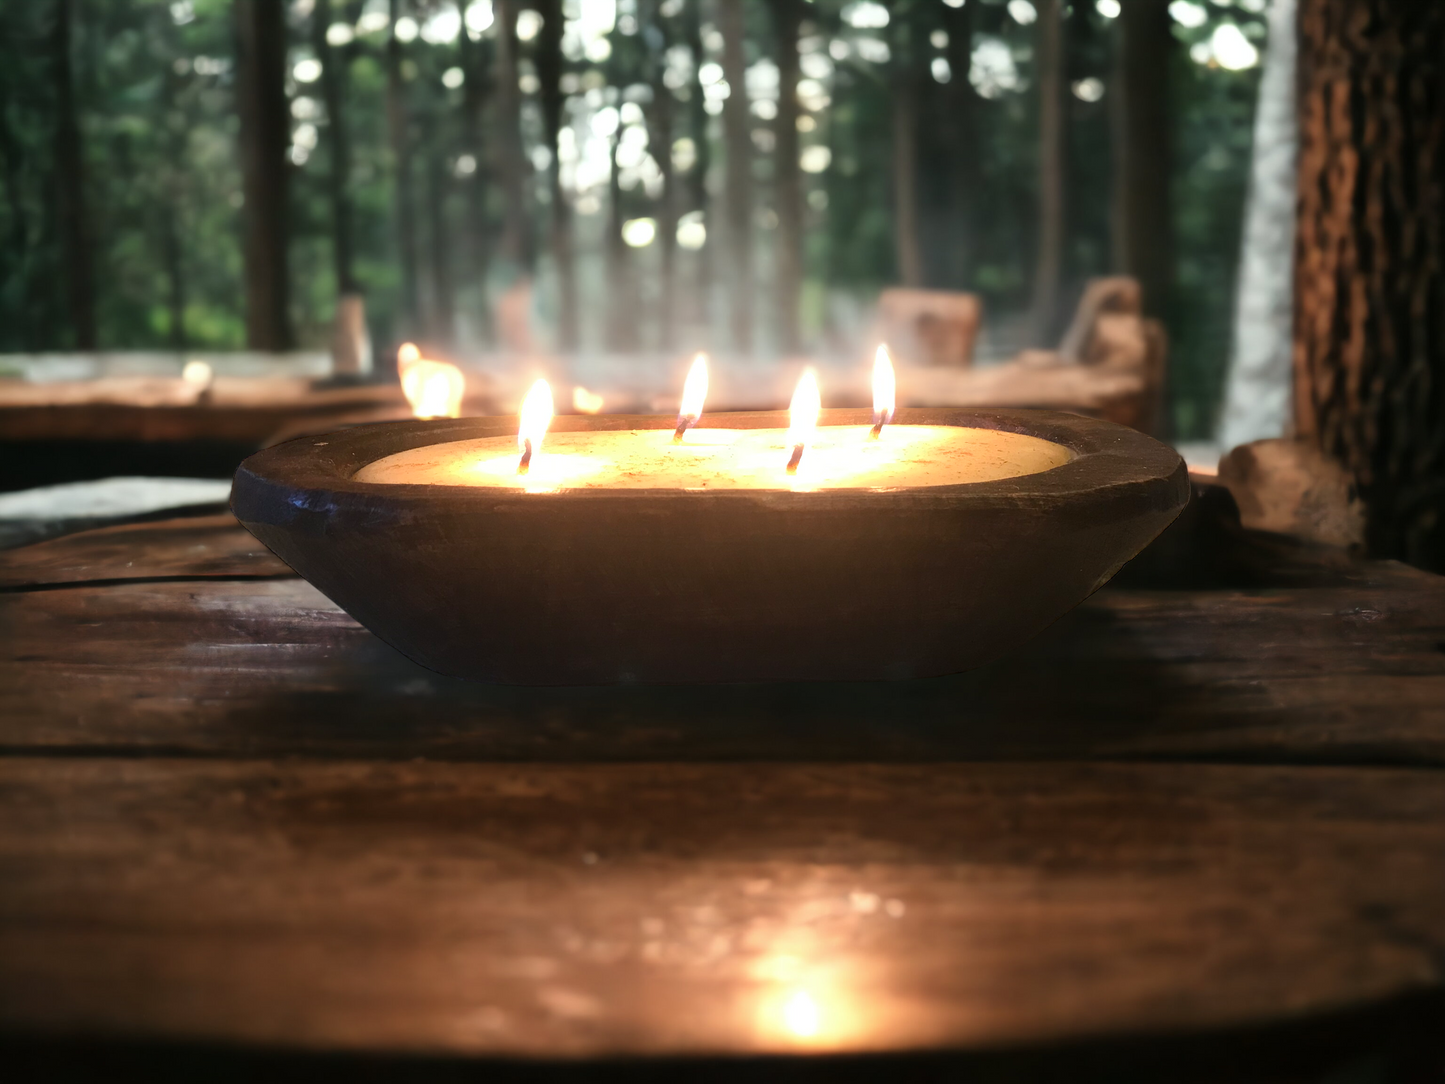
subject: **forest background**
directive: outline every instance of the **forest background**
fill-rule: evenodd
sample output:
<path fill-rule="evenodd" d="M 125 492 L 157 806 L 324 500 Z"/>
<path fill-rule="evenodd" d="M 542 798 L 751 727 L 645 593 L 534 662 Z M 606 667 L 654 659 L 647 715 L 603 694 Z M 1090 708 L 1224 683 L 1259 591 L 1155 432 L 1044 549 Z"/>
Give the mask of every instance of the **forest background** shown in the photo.
<path fill-rule="evenodd" d="M 409 337 L 466 363 L 496 349 L 517 283 L 532 283 L 528 320 L 540 345 L 570 352 L 857 353 L 880 288 L 896 284 L 976 291 L 985 301 L 986 357 L 1055 341 L 1088 277 L 1123 271 L 1137 275 L 1171 338 L 1169 390 L 1174 436 L 1194 440 L 1213 434 L 1227 368 L 1255 104 L 1266 31 L 1262 0 L 475 0 L 21 0 L 0 12 L 0 352 L 325 346 L 339 293 L 362 293 L 379 357 Z M 283 302 L 264 327 L 248 309 L 246 244 L 276 235 Z M 245 206 L 243 173 L 274 157 L 282 196 L 276 208 Z M 246 94 L 264 105 L 271 90 L 281 127 L 242 121 Z"/>

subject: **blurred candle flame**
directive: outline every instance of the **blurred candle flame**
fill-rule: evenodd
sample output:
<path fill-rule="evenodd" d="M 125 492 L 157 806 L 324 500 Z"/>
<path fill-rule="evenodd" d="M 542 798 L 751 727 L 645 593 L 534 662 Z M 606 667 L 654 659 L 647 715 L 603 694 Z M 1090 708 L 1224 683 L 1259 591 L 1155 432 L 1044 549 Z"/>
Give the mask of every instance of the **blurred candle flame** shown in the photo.
<path fill-rule="evenodd" d="M 403 391 L 416 418 L 459 417 L 465 390 L 465 378 L 457 367 L 448 363 L 422 358 L 417 345 L 405 342 L 398 350 L 397 365 Z"/>
<path fill-rule="evenodd" d="M 594 393 L 582 386 L 574 386 L 572 398 L 573 408 L 580 413 L 587 414 L 597 414 L 602 410 L 605 401 L 602 395 Z"/>
<path fill-rule="evenodd" d="M 795 1037 L 801 1039 L 811 1039 L 819 1033 L 821 1022 L 821 1013 L 817 1001 L 806 990 L 795 990 L 782 1004 L 782 1021 L 786 1030 Z"/>
<path fill-rule="evenodd" d="M 708 371 L 706 354 L 700 352 L 696 355 L 685 382 L 674 438 L 675 443 L 680 441 L 685 430 L 697 424 L 702 414 L 708 390 Z"/>
<path fill-rule="evenodd" d="M 879 436 L 884 425 L 891 421 L 895 410 L 896 386 L 894 369 L 886 345 L 880 344 L 876 353 L 872 380 L 873 400 L 873 427 L 870 436 L 875 439 Z"/>
<path fill-rule="evenodd" d="M 540 378 L 534 383 L 524 400 L 520 410 L 518 437 L 518 446 L 522 455 L 518 470 L 519 474 L 528 472 L 533 456 L 539 452 L 544 438 L 553 416 L 553 402 L 549 384 Z"/>
<path fill-rule="evenodd" d="M 790 425 L 786 443 L 791 452 L 787 468 L 789 474 L 795 473 L 805 451 L 812 440 L 820 410 L 820 394 L 815 372 L 811 368 L 805 370 L 796 387 L 790 406 Z"/>

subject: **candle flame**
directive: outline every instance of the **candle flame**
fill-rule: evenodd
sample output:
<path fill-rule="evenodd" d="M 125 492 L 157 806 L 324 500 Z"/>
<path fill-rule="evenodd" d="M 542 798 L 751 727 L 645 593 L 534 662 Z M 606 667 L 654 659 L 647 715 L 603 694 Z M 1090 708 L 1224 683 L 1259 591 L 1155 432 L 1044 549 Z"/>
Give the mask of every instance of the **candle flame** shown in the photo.
<path fill-rule="evenodd" d="M 884 425 L 891 421 L 895 410 L 896 386 L 894 369 L 886 345 L 880 344 L 876 353 L 872 380 L 873 396 L 873 429 L 871 435 L 875 438 L 880 434 Z"/>
<path fill-rule="evenodd" d="M 580 413 L 587 414 L 596 414 L 600 412 L 605 404 L 604 396 L 592 392 L 583 386 L 574 386 L 572 400 L 574 409 Z"/>
<path fill-rule="evenodd" d="M 404 343 L 398 350 L 397 365 L 403 391 L 416 418 L 459 417 L 465 390 L 465 377 L 457 367 L 448 363 L 422 358 L 419 350 L 413 343 Z"/>
<path fill-rule="evenodd" d="M 787 446 L 790 451 L 790 457 L 787 468 L 790 474 L 795 472 L 805 450 L 812 440 L 821 406 L 819 389 L 815 372 L 811 368 L 805 370 L 796 387 L 790 406 L 790 426 L 787 438 Z"/>
<path fill-rule="evenodd" d="M 532 457 L 538 453 L 553 416 L 553 402 L 549 384 L 540 378 L 533 384 L 521 406 L 519 422 L 518 445 L 522 457 L 518 473 L 527 473 Z"/>
<path fill-rule="evenodd" d="M 701 417 L 708 390 L 708 373 L 707 358 L 704 353 L 698 353 L 695 358 L 686 379 L 679 412 L 679 421 L 686 419 L 689 425 L 694 425 Z"/>

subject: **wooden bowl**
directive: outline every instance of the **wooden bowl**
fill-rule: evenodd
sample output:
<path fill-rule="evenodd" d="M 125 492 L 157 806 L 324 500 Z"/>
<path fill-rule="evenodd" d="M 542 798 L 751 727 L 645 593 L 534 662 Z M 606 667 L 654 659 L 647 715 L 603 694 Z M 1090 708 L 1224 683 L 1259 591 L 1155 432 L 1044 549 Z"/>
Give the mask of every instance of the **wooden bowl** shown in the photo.
<path fill-rule="evenodd" d="M 1125 426 L 1061 413 L 1017 410 L 902 409 L 895 422 L 1008 430 L 1040 437 L 1071 448 L 1074 459 L 1049 471 L 1006 480 L 899 490 L 749 491 L 575 490 L 546 494 L 455 486 L 367 484 L 352 480 L 363 465 L 423 445 L 515 433 L 516 418 L 474 418 L 370 425 L 278 445 L 246 459 L 235 477 L 231 507 L 248 530 L 362 624 L 415 661 L 442 673 L 496 683 L 545 685 L 895 679 L 945 674 L 981 665 L 1022 643 L 1097 589 L 1176 517 L 1190 495 L 1185 465 L 1175 451 Z M 670 417 L 558 416 L 553 431 L 671 428 Z M 783 412 L 707 416 L 716 428 L 781 428 L 788 424 Z M 824 410 L 821 425 L 868 424 L 865 410 Z"/>

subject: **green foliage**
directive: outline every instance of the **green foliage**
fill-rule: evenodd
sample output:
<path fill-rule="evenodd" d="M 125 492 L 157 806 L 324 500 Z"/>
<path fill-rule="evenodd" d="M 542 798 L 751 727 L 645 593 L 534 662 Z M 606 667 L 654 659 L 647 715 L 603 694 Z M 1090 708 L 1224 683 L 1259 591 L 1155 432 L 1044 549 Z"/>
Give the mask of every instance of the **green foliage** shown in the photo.
<path fill-rule="evenodd" d="M 240 176 L 234 89 L 234 33 L 230 0 L 72 0 L 75 95 L 80 118 L 101 348 L 239 347 L 243 344 Z M 1027 307 L 1034 259 L 1038 150 L 1032 27 L 1002 0 L 971 0 L 975 65 L 982 46 L 1013 67 L 1013 84 L 972 92 L 975 240 L 967 261 L 954 258 L 953 108 L 972 73 L 940 73 L 944 0 L 898 0 L 885 4 L 889 26 L 859 25 L 854 0 L 816 0 L 805 5 L 803 34 L 830 72 L 820 79 L 828 99 L 801 143 L 832 153 L 826 170 L 806 174 L 804 326 L 816 338 L 828 332 L 829 292 L 860 296 L 896 281 L 892 142 L 895 81 L 912 73 L 920 89 L 920 220 L 933 285 L 981 292 L 990 322 L 1005 327 Z M 475 327 L 511 273 L 493 251 L 504 227 L 496 88 L 446 79 L 490 80 L 495 60 L 495 26 L 470 42 L 465 31 L 447 42 L 420 36 L 403 44 L 404 154 L 394 155 L 387 124 L 386 32 L 374 0 L 332 0 L 331 19 L 356 30 L 351 41 L 330 49 L 342 87 L 354 276 L 366 296 L 373 337 L 381 348 L 408 331 L 396 212 L 396 170 L 410 175 L 424 322 L 438 311 L 435 268 L 447 272 L 454 308 Z M 1174 176 L 1177 293 L 1170 317 L 1175 422 L 1181 436 L 1201 436 L 1211 427 L 1225 366 L 1258 68 L 1228 72 L 1198 52 L 1223 22 L 1240 24 L 1257 44 L 1263 21 L 1249 3 L 1201 3 L 1201 26 L 1181 27 L 1171 90 L 1177 121 L 1173 161 L 1159 163 Z M 0 351 L 64 349 L 72 343 L 55 193 L 54 0 L 0 6 Z M 1072 0 L 1066 22 L 1067 79 L 1100 90 L 1070 95 L 1065 297 L 1075 296 L 1087 278 L 1111 271 L 1109 118 L 1114 31 L 1091 0 Z M 304 345 L 325 343 L 337 287 L 333 246 L 332 133 L 320 84 L 287 76 L 294 117 L 289 222 L 293 320 Z M 685 41 L 688 15 L 679 3 L 621 0 L 606 60 L 568 54 L 568 114 L 579 124 L 641 82 L 660 53 Z M 685 134 L 705 144 L 716 181 L 724 154 L 716 118 L 701 132 L 690 127 L 689 86 L 675 85 L 673 140 Z M 310 1 L 290 5 L 290 70 L 314 54 Z M 768 5 L 747 5 L 750 64 L 776 49 Z M 529 229 L 546 252 L 545 184 L 528 167 Z M 527 154 L 543 139 L 535 89 L 522 93 L 522 127 Z M 656 215 L 659 197 L 635 185 L 622 193 L 624 218 Z M 579 259 L 589 268 L 599 259 L 597 220 L 578 217 Z M 401 11 L 420 24 L 445 7 L 443 0 L 403 0 Z M 584 293 L 584 326 L 600 325 L 607 290 Z M 771 204 L 771 158 L 758 154 L 760 215 Z M 705 53 L 692 64 L 716 58 L 716 34 L 704 24 Z M 520 75 L 535 80 L 530 43 L 523 42 Z M 714 183 L 708 252 L 720 234 Z M 758 246 L 765 261 L 772 241 L 764 230 Z"/>

